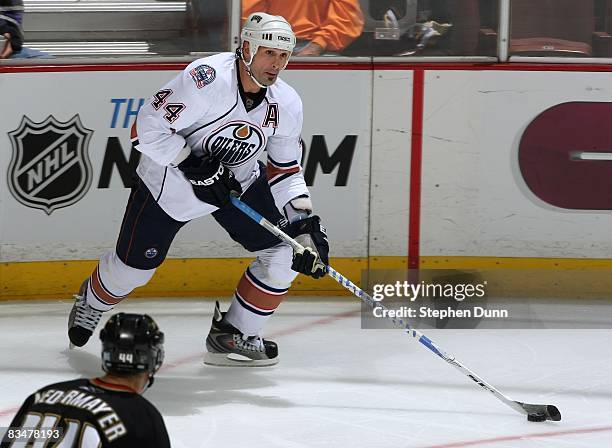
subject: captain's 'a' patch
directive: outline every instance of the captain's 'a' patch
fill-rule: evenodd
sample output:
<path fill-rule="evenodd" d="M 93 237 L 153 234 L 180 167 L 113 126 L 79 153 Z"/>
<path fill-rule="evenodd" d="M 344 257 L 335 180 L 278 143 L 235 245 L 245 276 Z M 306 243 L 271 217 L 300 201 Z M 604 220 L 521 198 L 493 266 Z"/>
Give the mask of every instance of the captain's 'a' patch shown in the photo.
<path fill-rule="evenodd" d="M 278 126 L 279 111 L 278 110 L 278 104 L 274 103 L 269 103 L 267 108 L 266 115 L 262 124 L 262 127 L 268 127 L 271 125 L 275 128 L 279 127 Z"/>
<path fill-rule="evenodd" d="M 205 85 L 210 84 L 214 81 L 216 77 L 216 73 L 215 69 L 207 65 L 203 64 L 196 67 L 190 70 L 189 72 L 198 89 L 202 89 Z"/>

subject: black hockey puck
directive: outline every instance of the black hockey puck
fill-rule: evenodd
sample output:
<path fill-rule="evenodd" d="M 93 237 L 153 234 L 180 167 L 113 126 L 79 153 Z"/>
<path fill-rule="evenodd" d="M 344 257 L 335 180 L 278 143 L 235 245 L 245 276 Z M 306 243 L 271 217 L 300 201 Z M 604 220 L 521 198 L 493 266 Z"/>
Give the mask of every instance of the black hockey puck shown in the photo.
<path fill-rule="evenodd" d="M 531 413 L 527 415 L 527 420 L 533 422 L 539 422 L 546 421 L 546 415 L 542 413 Z"/>

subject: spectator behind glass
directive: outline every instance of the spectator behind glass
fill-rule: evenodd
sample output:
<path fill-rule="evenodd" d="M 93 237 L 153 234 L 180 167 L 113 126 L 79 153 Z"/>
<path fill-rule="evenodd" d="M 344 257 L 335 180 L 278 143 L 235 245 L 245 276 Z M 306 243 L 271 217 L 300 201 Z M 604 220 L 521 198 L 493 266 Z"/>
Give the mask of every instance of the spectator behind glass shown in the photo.
<path fill-rule="evenodd" d="M 363 15 L 358 0 L 242 0 L 242 19 L 243 23 L 250 14 L 257 11 L 264 11 L 270 14 L 283 16 L 291 25 L 298 41 L 293 54 L 299 56 L 316 56 L 325 53 L 339 53 L 358 37 L 360 36 L 363 30 L 364 22 Z"/>
<path fill-rule="evenodd" d="M 0 59 L 4 59 L 8 58 L 14 53 L 20 52 L 22 48 L 23 38 L 23 33 L 21 27 L 23 11 L 23 4 L 22 0 L 0 0 L 0 37 Z"/>
<path fill-rule="evenodd" d="M 23 4 L 23 0 L 0 0 L 0 59 L 35 58 L 53 58 L 49 54 L 23 46 L 23 38 L 22 21 L 24 9 Z"/>

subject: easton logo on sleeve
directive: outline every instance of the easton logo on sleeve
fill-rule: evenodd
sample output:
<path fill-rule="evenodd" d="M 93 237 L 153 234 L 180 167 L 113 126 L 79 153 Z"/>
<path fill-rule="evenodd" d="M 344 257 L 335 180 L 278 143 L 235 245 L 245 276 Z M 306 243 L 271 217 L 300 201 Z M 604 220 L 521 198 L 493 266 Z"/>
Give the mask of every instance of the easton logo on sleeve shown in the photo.
<path fill-rule="evenodd" d="M 8 133 L 13 149 L 12 157 L 8 170 L 8 182 L 10 191 L 17 201 L 29 207 L 43 210 L 49 215 L 56 209 L 69 206 L 80 200 L 87 193 L 92 181 L 92 169 L 88 154 L 88 145 L 93 132 L 82 125 L 78 115 L 65 122 L 61 122 L 51 116 L 39 124 L 24 116 L 18 128 Z"/>
<path fill-rule="evenodd" d="M 216 77 L 216 73 L 215 69 L 209 66 L 204 64 L 205 65 L 200 65 L 190 70 L 189 72 L 198 89 L 202 89 L 205 85 L 210 84 L 214 81 Z"/>
<path fill-rule="evenodd" d="M 230 167 L 239 167 L 258 155 L 264 147 L 266 143 L 266 138 L 262 131 L 256 126 L 250 123 L 242 121 L 233 121 L 224 125 L 210 134 L 203 142 L 203 147 L 204 151 L 209 153 L 217 159 L 224 165 Z"/>

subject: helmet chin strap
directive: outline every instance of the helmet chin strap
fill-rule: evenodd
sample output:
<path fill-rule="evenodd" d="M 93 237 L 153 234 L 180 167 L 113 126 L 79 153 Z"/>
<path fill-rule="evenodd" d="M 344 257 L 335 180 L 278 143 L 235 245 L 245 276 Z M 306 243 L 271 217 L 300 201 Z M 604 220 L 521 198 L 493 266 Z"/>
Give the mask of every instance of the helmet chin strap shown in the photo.
<path fill-rule="evenodd" d="M 250 68 L 250 67 L 253 62 L 255 55 L 256 54 L 251 54 L 249 62 L 245 60 L 243 51 L 240 49 L 239 53 L 241 59 L 244 63 L 246 67 L 246 71 L 249 76 L 254 83 L 261 88 L 265 88 L 270 87 L 260 83 L 255 77 Z"/>

